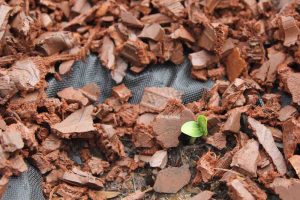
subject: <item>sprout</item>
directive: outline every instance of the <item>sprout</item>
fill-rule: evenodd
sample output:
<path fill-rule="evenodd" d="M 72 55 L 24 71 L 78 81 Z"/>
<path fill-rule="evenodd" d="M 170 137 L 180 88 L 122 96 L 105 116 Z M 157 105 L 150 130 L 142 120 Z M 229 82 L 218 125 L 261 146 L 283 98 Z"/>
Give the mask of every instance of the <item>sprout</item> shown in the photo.
<path fill-rule="evenodd" d="M 191 137 L 190 139 L 190 143 L 194 145 L 195 139 L 204 135 L 205 137 L 208 133 L 207 128 L 207 119 L 204 115 L 200 115 L 197 117 L 197 121 L 189 121 L 183 124 L 181 128 L 181 132 Z"/>

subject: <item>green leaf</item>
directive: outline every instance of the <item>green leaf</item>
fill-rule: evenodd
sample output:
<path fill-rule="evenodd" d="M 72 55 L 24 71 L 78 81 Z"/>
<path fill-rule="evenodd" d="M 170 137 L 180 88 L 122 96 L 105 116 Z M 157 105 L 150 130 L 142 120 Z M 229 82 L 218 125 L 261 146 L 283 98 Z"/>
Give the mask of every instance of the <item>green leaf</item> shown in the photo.
<path fill-rule="evenodd" d="M 181 128 L 181 132 L 192 137 L 200 137 L 204 134 L 203 133 L 200 128 L 197 122 L 193 121 L 189 121 L 185 123 L 184 123 Z"/>
<path fill-rule="evenodd" d="M 197 119 L 197 122 L 200 130 L 202 134 L 202 135 L 206 136 L 208 134 L 207 125 L 207 117 L 203 115 L 199 115 Z"/>

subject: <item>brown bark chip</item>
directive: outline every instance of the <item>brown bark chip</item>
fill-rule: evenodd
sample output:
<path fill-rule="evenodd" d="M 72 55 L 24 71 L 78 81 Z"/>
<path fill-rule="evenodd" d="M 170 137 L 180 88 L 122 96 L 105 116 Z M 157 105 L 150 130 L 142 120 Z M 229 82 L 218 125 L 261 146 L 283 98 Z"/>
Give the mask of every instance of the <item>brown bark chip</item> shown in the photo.
<path fill-rule="evenodd" d="M 193 69 L 197 69 L 197 70 L 205 68 L 207 68 L 209 65 L 217 63 L 217 57 L 211 54 L 204 50 L 201 51 L 189 54 L 189 59 L 192 65 Z"/>
<path fill-rule="evenodd" d="M 210 200 L 214 194 L 213 192 L 206 190 L 204 191 L 203 191 L 189 199 L 190 200 Z"/>
<path fill-rule="evenodd" d="M 85 106 L 87 105 L 89 101 L 87 97 L 85 97 L 81 91 L 73 88 L 74 87 L 69 87 L 62 90 L 57 93 L 58 97 L 59 97 L 66 100 L 69 103 L 76 103 L 76 102 L 81 104 L 81 105 Z"/>
<path fill-rule="evenodd" d="M 285 161 L 282 154 L 281 153 L 278 149 L 274 141 L 271 131 L 265 126 L 258 121 L 250 117 L 248 117 L 248 122 L 253 131 L 254 135 L 258 138 L 259 143 L 260 143 L 271 158 L 279 173 L 283 175 L 286 173 L 287 169 Z"/>
<path fill-rule="evenodd" d="M 285 121 L 287 120 L 297 113 L 297 109 L 295 107 L 288 105 L 284 107 L 279 111 L 279 115 L 278 119 L 281 121 Z"/>
<path fill-rule="evenodd" d="M 222 129 L 224 132 L 228 132 L 239 133 L 241 125 L 240 124 L 241 112 L 238 110 L 236 109 L 231 112 L 230 112 L 229 116 L 227 120 L 222 128 Z"/>
<path fill-rule="evenodd" d="M 195 120 L 195 115 L 178 101 L 176 100 L 171 100 L 173 101 L 169 101 L 167 106 L 163 112 L 158 115 L 155 119 L 152 124 L 154 133 L 155 133 L 156 139 L 159 144 L 164 148 L 176 147 L 179 143 L 179 142 L 178 138 L 181 132 L 180 129 L 181 127 L 185 122 Z"/>
<path fill-rule="evenodd" d="M 288 159 L 291 165 L 292 165 L 296 172 L 299 178 L 300 176 L 300 155 L 294 155 Z"/>
<path fill-rule="evenodd" d="M 247 144 L 238 151 L 235 154 L 232 159 L 231 167 L 235 167 L 243 173 L 244 173 L 253 177 L 255 177 L 258 175 L 256 174 L 258 161 L 259 151 L 259 145 L 257 141 L 253 139 L 249 140 L 248 140 Z"/>
<path fill-rule="evenodd" d="M 293 118 L 283 123 L 283 140 L 284 154 L 286 159 L 288 159 L 292 156 L 293 156 L 298 144 L 300 143 L 300 128 L 299 121 Z"/>
<path fill-rule="evenodd" d="M 78 137 L 85 137 L 83 138 L 89 137 L 89 133 L 94 131 L 96 130 L 94 126 L 93 125 L 93 121 L 92 114 L 94 107 L 90 105 L 90 106 L 85 107 L 75 112 L 70 115 L 64 120 L 61 123 L 55 124 L 52 127 L 53 130 L 57 131 L 58 135 L 63 138 Z"/>
<path fill-rule="evenodd" d="M 191 176 L 191 174 L 187 165 L 183 165 L 185 166 L 177 167 L 171 167 L 164 169 L 159 172 L 155 181 L 154 187 L 154 191 L 161 193 L 176 193 L 182 188 L 189 183 Z"/>
<path fill-rule="evenodd" d="M 298 36 L 300 35 L 300 31 L 298 25 L 297 27 L 296 20 L 291 16 L 281 16 L 281 22 L 282 28 L 284 32 L 284 42 L 283 44 L 288 47 L 295 44 L 298 40 Z"/>
<path fill-rule="evenodd" d="M 228 79 L 232 82 L 233 81 L 237 78 L 246 70 L 248 65 L 247 64 L 245 60 L 241 57 L 241 52 L 239 48 L 234 48 L 231 53 L 227 56 L 225 63 L 226 67 L 226 71 Z"/>
<path fill-rule="evenodd" d="M 138 37 L 143 38 L 151 39 L 155 41 L 162 41 L 164 37 L 165 33 L 163 28 L 158 24 L 157 24 L 153 23 L 155 24 L 147 25 L 145 26 L 142 31 Z"/>
<path fill-rule="evenodd" d="M 276 178 L 272 184 L 271 183 L 271 188 L 275 191 L 276 195 L 277 193 L 281 199 L 286 200 L 295 200 L 299 198 L 300 194 L 300 181 L 297 179 L 290 179 L 280 178 Z"/>
<path fill-rule="evenodd" d="M 228 183 L 229 187 L 230 195 L 232 199 L 249 200 L 255 200 L 255 198 L 246 188 L 243 184 L 243 183 L 238 180 L 239 179 L 235 179 Z"/>
<path fill-rule="evenodd" d="M 112 91 L 112 95 L 117 98 L 122 102 L 127 102 L 132 95 L 131 91 L 124 85 L 126 84 L 123 84 L 113 87 Z"/>
<path fill-rule="evenodd" d="M 181 93 L 178 91 L 172 88 L 164 87 L 158 88 L 160 87 L 149 87 L 144 89 L 144 93 L 140 103 L 140 107 L 142 111 L 157 112 L 159 112 L 163 110 L 167 104 L 167 102 L 171 99 L 176 99 L 181 100 Z"/>
<path fill-rule="evenodd" d="M 299 105 L 300 105 L 300 92 L 299 88 L 300 80 L 300 73 L 291 73 L 287 78 L 287 87 L 292 96 L 292 98 L 293 102 Z"/>
<path fill-rule="evenodd" d="M 153 167 L 158 167 L 162 169 L 166 167 L 168 159 L 168 156 L 167 151 L 162 150 L 158 150 L 160 151 L 155 152 L 151 158 L 149 162 L 150 166 Z"/>

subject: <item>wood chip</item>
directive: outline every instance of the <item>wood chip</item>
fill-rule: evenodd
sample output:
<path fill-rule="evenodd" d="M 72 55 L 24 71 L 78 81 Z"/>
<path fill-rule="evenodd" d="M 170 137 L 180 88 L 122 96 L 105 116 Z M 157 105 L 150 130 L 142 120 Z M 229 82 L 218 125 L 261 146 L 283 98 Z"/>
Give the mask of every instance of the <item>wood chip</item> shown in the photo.
<path fill-rule="evenodd" d="M 183 165 L 185 166 L 177 167 L 171 167 L 164 169 L 159 172 L 155 181 L 154 187 L 154 191 L 161 193 L 176 193 L 183 187 L 189 183 L 191 176 L 191 174 L 187 165 Z"/>
<path fill-rule="evenodd" d="M 260 143 L 271 158 L 279 173 L 283 175 L 286 173 L 287 169 L 285 161 L 282 154 L 281 153 L 278 149 L 274 141 L 271 131 L 265 126 L 256 120 L 250 117 L 248 117 L 248 122 L 250 126 L 253 130 L 254 131 L 254 135 L 258 138 L 259 143 Z"/>

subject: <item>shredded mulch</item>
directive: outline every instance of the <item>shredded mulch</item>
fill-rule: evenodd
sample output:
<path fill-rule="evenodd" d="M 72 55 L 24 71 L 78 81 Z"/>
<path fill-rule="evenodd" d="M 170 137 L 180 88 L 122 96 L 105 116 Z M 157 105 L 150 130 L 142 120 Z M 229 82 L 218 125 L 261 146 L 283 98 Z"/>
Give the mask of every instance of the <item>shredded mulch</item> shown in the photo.
<path fill-rule="evenodd" d="M 300 197 L 300 153 L 298 147 L 300 140 L 300 120 L 299 116 L 300 96 L 300 0 L 294 0 L 128 0 L 110 0 L 106 1 L 86 0 L 53 1 L 47 0 L 0 0 L 0 175 L 0 196 L 5 192 L 10 176 L 17 176 L 28 169 L 26 161 L 36 167 L 43 176 L 43 192 L 46 199 L 103 199 L 122 198 L 127 200 L 150 199 L 207 199 L 260 200 L 273 199 L 294 200 Z M 128 70 L 138 74 L 153 64 L 169 62 L 180 65 L 187 56 L 192 66 L 191 77 L 200 81 L 215 80 L 214 86 L 197 101 L 183 105 L 182 92 L 168 87 L 146 87 L 140 104 L 130 104 L 131 92 L 122 82 Z M 112 95 L 102 103 L 98 102 L 101 92 L 100 87 L 93 83 L 77 88 L 70 87 L 58 92 L 56 97 L 50 98 L 45 92 L 47 85 L 46 76 L 52 76 L 61 81 L 61 75 L 68 74 L 77 60 L 83 59 L 90 53 L 98 55 L 101 64 L 109 70 L 112 78 L 118 85 L 113 88 Z M 179 129 L 185 122 L 193 120 L 200 114 L 208 117 L 208 136 L 198 139 L 194 145 L 190 145 Z M 74 146 L 78 147 L 79 162 L 71 158 Z M 282 96 L 288 96 L 292 99 L 287 105 Z"/>

